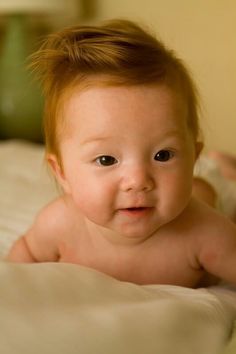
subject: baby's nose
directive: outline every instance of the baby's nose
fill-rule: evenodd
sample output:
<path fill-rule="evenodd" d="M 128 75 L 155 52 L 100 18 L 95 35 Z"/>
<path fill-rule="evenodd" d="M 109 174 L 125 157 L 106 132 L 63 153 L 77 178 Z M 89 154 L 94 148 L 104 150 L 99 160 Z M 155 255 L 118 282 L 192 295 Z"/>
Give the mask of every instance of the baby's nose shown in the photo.
<path fill-rule="evenodd" d="M 131 167 L 126 170 L 124 175 L 123 176 L 121 184 L 121 189 L 126 192 L 131 191 L 139 192 L 140 191 L 144 191 L 146 192 L 152 190 L 154 187 L 154 180 L 152 175 L 148 169 L 144 167 L 140 166 L 135 166 L 137 167 Z"/>

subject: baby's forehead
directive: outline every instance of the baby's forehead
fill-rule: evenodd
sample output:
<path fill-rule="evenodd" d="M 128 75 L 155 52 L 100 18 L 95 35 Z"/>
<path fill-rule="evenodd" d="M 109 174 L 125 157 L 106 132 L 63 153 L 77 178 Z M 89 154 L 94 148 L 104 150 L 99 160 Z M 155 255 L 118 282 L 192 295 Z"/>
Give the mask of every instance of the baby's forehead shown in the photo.
<path fill-rule="evenodd" d="M 101 134 L 105 131 L 127 131 L 131 130 L 136 126 L 140 126 L 140 132 L 144 131 L 146 127 L 152 129 L 156 126 L 162 132 L 163 126 L 173 128 L 173 123 L 175 126 L 175 130 L 179 130 L 176 127 L 186 122 L 186 104 L 182 97 L 173 90 L 166 86 L 162 85 L 144 85 L 122 86 L 103 86 L 95 85 L 83 89 L 76 87 L 67 94 L 64 101 L 62 118 L 64 132 L 71 133 L 77 129 L 81 135 L 89 132 L 95 130 Z"/>
<path fill-rule="evenodd" d="M 103 102 L 107 103 L 112 102 L 112 103 L 116 102 L 118 107 L 125 103 L 127 105 L 127 96 L 129 101 L 129 106 L 131 106 L 134 102 L 140 105 L 141 101 L 145 103 L 147 101 L 151 103 L 155 106 L 166 104 L 170 106 L 174 104 L 182 109 L 187 107 L 187 98 L 184 93 L 180 90 L 165 84 L 155 83 L 132 85 L 116 85 L 105 81 L 100 82 L 94 81 L 96 82 L 89 82 L 82 85 L 77 85 L 73 87 L 66 88 L 62 96 L 63 106 L 64 110 L 74 109 L 76 105 L 80 106 L 84 105 L 89 108 L 97 108 L 92 105 L 95 102 Z"/>

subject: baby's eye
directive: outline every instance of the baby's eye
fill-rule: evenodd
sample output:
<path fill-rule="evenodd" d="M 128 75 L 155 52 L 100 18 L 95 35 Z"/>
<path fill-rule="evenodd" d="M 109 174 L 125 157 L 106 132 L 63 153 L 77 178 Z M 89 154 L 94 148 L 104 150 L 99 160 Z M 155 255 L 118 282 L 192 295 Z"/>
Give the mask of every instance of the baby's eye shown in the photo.
<path fill-rule="evenodd" d="M 156 161 L 165 162 L 169 160 L 173 157 L 173 152 L 172 152 L 168 150 L 160 150 L 155 156 L 154 158 Z"/>
<path fill-rule="evenodd" d="M 106 166 L 110 166 L 117 163 L 117 160 L 113 157 L 108 155 L 104 155 L 99 157 L 96 159 L 96 161 L 99 165 Z"/>

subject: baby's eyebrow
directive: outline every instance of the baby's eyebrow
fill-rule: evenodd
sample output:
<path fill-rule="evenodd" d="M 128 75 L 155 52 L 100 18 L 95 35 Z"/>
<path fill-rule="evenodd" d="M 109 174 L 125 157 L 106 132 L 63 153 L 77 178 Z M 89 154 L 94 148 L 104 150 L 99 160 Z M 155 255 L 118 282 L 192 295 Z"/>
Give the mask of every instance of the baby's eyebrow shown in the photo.
<path fill-rule="evenodd" d="M 169 131 L 165 133 L 163 133 L 160 137 L 158 134 L 157 139 L 157 140 L 161 138 L 161 140 L 177 139 L 178 140 L 185 140 L 186 137 L 184 133 L 179 130 L 175 130 L 173 131 Z"/>
<path fill-rule="evenodd" d="M 85 139 L 80 142 L 82 144 L 80 145 L 85 145 L 97 142 L 103 142 L 108 140 L 112 140 L 114 138 L 110 136 L 102 136 L 100 137 L 96 136 L 92 136 Z"/>
<path fill-rule="evenodd" d="M 169 130 L 168 128 L 164 133 L 163 131 L 163 136 L 179 136 L 183 135 L 183 130 L 178 128 L 176 128 Z"/>

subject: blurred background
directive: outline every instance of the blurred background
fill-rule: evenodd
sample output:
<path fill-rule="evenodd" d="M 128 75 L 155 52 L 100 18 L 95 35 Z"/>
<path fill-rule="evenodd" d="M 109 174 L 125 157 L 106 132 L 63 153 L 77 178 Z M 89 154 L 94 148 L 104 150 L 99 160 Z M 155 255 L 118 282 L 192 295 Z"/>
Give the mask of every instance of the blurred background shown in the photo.
<path fill-rule="evenodd" d="M 202 107 L 202 115 L 201 120 L 205 137 L 206 149 L 219 149 L 236 154 L 236 42 L 235 38 L 236 30 L 236 0 L 230 0 L 121 0 L 117 1 L 113 0 L 0 0 L 0 139 L 19 138 L 42 142 L 41 124 L 43 100 L 39 88 L 25 69 L 26 59 L 28 55 L 38 48 L 41 40 L 46 34 L 66 26 L 76 24 L 94 24 L 107 19 L 118 17 L 136 20 L 155 31 L 160 38 L 168 45 L 174 49 L 187 64 L 194 76 L 200 91 Z"/>

